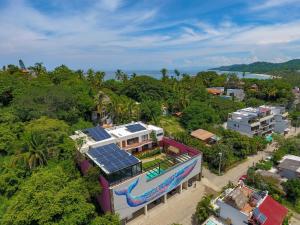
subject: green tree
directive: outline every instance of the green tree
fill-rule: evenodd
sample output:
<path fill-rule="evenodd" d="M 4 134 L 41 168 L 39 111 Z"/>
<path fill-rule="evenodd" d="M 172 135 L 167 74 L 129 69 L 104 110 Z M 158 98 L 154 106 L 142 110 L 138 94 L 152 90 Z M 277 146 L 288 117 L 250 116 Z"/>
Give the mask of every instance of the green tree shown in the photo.
<path fill-rule="evenodd" d="M 211 202 L 212 196 L 204 196 L 201 200 L 197 205 L 195 215 L 196 219 L 199 224 L 202 224 L 208 217 L 214 213 L 213 206 L 212 208 Z"/>
<path fill-rule="evenodd" d="M 151 121 L 151 120 L 156 124 L 158 124 L 158 119 L 161 114 L 161 105 L 160 103 L 155 101 L 147 100 L 148 101 L 143 101 L 141 104 L 141 118 L 146 121 Z"/>
<path fill-rule="evenodd" d="M 204 103 L 193 102 L 184 110 L 180 121 L 188 130 L 193 130 L 205 127 L 209 124 L 214 124 L 219 122 L 220 120 L 218 116 L 213 109 L 206 104 Z"/>
<path fill-rule="evenodd" d="M 160 72 L 161 72 L 162 76 L 162 80 L 164 81 L 168 79 L 168 70 L 166 68 L 162 68 Z"/>
<path fill-rule="evenodd" d="M 55 165 L 38 171 L 22 184 L 18 193 L 13 196 L 3 217 L 1 224 L 6 225 L 43 224 L 88 224 L 95 215 L 95 207 L 90 203 L 86 201 L 89 199 L 89 193 L 84 184 L 83 180 L 79 177 L 79 173 L 75 171 L 75 167 L 68 172 L 63 165 Z"/>

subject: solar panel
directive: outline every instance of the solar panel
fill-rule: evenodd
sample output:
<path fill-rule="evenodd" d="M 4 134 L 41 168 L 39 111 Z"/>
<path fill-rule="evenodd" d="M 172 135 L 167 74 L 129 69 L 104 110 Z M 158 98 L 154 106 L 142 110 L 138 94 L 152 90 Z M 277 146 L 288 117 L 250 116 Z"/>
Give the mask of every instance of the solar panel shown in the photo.
<path fill-rule="evenodd" d="M 109 144 L 100 147 L 92 148 L 88 150 L 87 155 L 97 164 L 102 168 L 104 172 L 109 173 L 113 173 L 136 164 L 140 161 L 132 155 L 123 150 L 122 150 L 115 144 Z"/>
<path fill-rule="evenodd" d="M 97 127 L 85 129 L 84 131 L 88 133 L 95 141 L 99 141 L 107 139 L 111 137 L 102 127 L 97 126 Z"/>
<path fill-rule="evenodd" d="M 253 211 L 253 215 L 257 218 L 259 216 L 260 212 L 258 208 L 255 208 Z"/>
<path fill-rule="evenodd" d="M 264 224 L 267 219 L 267 217 L 263 214 L 261 213 L 258 218 L 258 219 L 260 223 L 260 224 Z"/>
<path fill-rule="evenodd" d="M 126 126 L 127 130 L 131 132 L 132 133 L 144 130 L 146 130 L 146 128 L 140 124 L 134 124 Z"/>

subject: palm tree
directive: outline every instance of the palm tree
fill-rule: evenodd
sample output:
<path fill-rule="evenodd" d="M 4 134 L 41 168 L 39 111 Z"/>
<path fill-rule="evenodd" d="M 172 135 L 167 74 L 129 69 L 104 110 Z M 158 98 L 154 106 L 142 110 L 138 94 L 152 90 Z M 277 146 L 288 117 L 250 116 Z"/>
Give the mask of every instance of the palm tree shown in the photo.
<path fill-rule="evenodd" d="M 44 73 L 46 73 L 46 67 L 42 65 L 44 64 L 41 62 L 37 62 L 39 63 L 35 63 L 34 66 L 29 67 L 28 69 L 32 71 L 33 71 L 33 72 L 35 76 L 39 76 Z"/>
<path fill-rule="evenodd" d="M 27 163 L 30 169 L 33 169 L 39 166 L 48 164 L 47 163 L 47 154 L 51 152 L 50 151 L 47 146 L 45 146 L 40 135 L 32 133 L 30 136 L 27 144 L 28 152 L 26 153 Z"/>
<path fill-rule="evenodd" d="M 123 76 L 123 71 L 119 69 L 115 72 L 115 79 L 118 80 L 122 80 Z"/>
<path fill-rule="evenodd" d="M 166 68 L 162 68 L 160 72 L 161 72 L 162 76 L 162 80 L 166 80 L 168 77 L 167 73 L 168 75 L 168 70 Z"/>
<path fill-rule="evenodd" d="M 179 71 L 180 70 L 175 69 L 174 72 L 177 78 L 178 80 L 181 74 Z"/>
<path fill-rule="evenodd" d="M 98 70 L 95 74 L 94 79 L 94 86 L 99 89 L 101 86 L 105 76 L 105 72 L 99 71 Z"/>
<path fill-rule="evenodd" d="M 27 141 L 26 152 L 21 152 L 21 151 L 17 154 L 12 163 L 14 166 L 19 165 L 25 166 L 31 170 L 38 167 L 39 166 L 48 164 L 47 163 L 47 155 L 52 151 L 46 146 L 45 146 L 40 135 L 38 134 L 31 134 L 28 139 Z"/>

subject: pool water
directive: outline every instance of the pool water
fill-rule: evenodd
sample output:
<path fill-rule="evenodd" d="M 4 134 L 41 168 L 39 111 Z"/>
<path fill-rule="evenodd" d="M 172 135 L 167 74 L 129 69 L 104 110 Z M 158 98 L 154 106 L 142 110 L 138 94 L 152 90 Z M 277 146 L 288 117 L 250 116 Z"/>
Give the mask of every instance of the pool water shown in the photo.
<path fill-rule="evenodd" d="M 146 174 L 147 178 L 147 180 L 150 180 L 156 177 L 164 172 L 165 171 L 161 168 L 159 171 L 159 167 L 157 167 L 151 170 Z"/>
<path fill-rule="evenodd" d="M 213 220 L 208 220 L 205 225 L 215 225 L 217 224 L 212 221 Z"/>

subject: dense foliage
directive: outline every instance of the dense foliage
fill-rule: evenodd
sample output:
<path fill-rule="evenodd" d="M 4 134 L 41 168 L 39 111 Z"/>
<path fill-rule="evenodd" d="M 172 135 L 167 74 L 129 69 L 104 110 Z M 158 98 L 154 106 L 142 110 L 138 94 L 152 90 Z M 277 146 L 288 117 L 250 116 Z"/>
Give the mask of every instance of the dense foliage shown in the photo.
<path fill-rule="evenodd" d="M 257 62 L 249 64 L 240 64 L 228 66 L 224 66 L 216 68 L 214 69 L 225 71 L 239 71 L 243 72 L 243 71 L 247 72 L 258 73 L 265 73 L 271 71 L 275 71 L 288 70 L 286 69 L 293 70 L 300 70 L 300 59 L 296 59 L 281 63 Z"/>
<path fill-rule="evenodd" d="M 14 66 L 9 66 L 4 70 L 0 72 L 0 193 L 0 224 L 107 224 L 119 224 L 119 218 L 115 215 L 100 215 L 93 199 L 102 191 L 98 181 L 99 171 L 90 171 L 82 177 L 76 166 L 76 148 L 69 136 L 74 130 L 92 126 L 91 120 L 91 114 L 97 105 L 95 97 L 102 84 L 103 73 L 89 70 L 86 77 L 81 71 L 73 71 L 65 66 L 61 66 L 48 73 L 40 63 L 32 68 L 31 73 L 23 72 Z"/>

